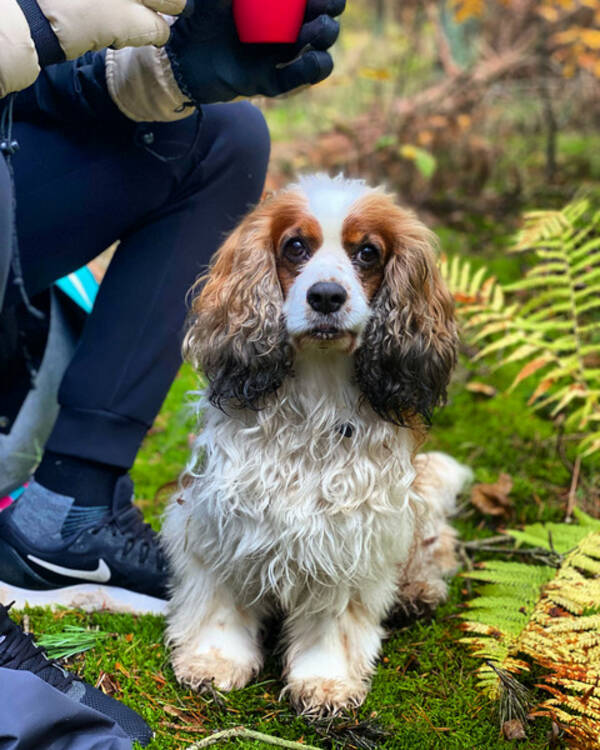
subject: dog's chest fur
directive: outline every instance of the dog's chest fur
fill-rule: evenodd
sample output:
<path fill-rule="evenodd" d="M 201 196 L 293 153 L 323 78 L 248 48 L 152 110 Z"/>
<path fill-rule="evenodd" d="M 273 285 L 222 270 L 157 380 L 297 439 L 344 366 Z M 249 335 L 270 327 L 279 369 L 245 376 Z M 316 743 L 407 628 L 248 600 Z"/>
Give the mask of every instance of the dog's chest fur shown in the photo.
<path fill-rule="evenodd" d="M 285 609 L 295 608 L 307 597 L 320 609 L 343 607 L 348 597 L 374 585 L 384 571 L 405 559 L 413 532 L 410 486 L 415 475 L 411 459 L 413 447 L 412 432 L 388 425 L 359 404 L 359 396 L 351 380 L 347 358 L 339 356 L 305 358 L 297 363 L 295 377 L 288 378 L 272 401 L 261 412 L 246 411 L 229 416 L 207 406 L 204 431 L 196 442 L 192 467 L 193 481 L 185 490 L 179 512 L 186 514 L 186 541 L 202 565 L 210 567 L 222 581 L 227 583 L 242 601 L 273 599 Z M 351 425 L 352 435 L 346 438 L 343 426 Z"/>

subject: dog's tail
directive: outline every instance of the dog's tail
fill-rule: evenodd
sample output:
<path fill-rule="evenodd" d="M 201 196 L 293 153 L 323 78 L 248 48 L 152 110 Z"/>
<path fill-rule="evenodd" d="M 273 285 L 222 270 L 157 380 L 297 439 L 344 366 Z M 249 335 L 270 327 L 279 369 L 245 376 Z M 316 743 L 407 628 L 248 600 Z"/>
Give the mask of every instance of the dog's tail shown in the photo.
<path fill-rule="evenodd" d="M 470 468 L 460 463 L 450 456 L 441 452 L 430 452 L 417 455 L 415 459 L 415 467 L 417 474 L 413 484 L 413 489 L 425 502 L 433 515 L 445 518 L 453 514 L 456 509 L 456 499 L 459 494 L 473 479 L 473 473 Z"/>

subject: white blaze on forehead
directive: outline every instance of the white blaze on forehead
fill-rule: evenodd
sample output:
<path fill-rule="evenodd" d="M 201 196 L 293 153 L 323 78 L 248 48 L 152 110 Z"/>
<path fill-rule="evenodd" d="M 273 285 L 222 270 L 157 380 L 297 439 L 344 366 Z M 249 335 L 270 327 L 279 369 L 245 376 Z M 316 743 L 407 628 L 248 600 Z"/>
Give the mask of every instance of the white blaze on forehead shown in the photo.
<path fill-rule="evenodd" d="M 319 221 L 324 232 L 335 229 L 339 232 L 337 238 L 341 243 L 341 227 L 352 205 L 365 195 L 373 190 L 362 180 L 345 179 L 341 174 L 333 179 L 323 173 L 301 177 L 296 187 L 304 193 L 308 201 L 309 212 Z"/>

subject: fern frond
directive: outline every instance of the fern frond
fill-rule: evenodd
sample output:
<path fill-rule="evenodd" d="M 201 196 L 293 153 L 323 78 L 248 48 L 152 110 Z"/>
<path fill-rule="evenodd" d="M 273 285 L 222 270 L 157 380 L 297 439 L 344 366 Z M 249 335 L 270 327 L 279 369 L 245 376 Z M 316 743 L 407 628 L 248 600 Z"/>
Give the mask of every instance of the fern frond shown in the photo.
<path fill-rule="evenodd" d="M 573 205 L 568 210 L 540 211 L 531 211 L 524 214 L 523 226 L 516 236 L 512 249 L 513 253 L 526 251 L 543 242 L 551 242 L 558 235 L 566 235 L 573 230 Z"/>
<path fill-rule="evenodd" d="M 481 568 L 463 573 L 464 577 L 476 580 L 502 584 L 506 587 L 506 594 L 510 596 L 513 589 L 537 591 L 538 587 L 542 585 L 552 578 L 552 572 L 540 566 L 511 561 L 488 560 Z"/>
<path fill-rule="evenodd" d="M 478 669 L 479 688 L 488 696 L 501 699 L 502 689 L 499 676 L 494 682 L 492 672 L 524 672 L 519 656 L 545 671 L 538 686 L 551 696 L 542 701 L 533 712 L 534 716 L 548 716 L 561 725 L 569 739 L 569 746 L 600 748 L 600 522 L 576 509 L 577 524 L 533 524 L 520 531 L 508 532 L 519 543 L 558 552 L 563 555 L 560 568 L 516 562 L 486 561 L 480 570 L 468 572 L 467 577 L 495 583 L 483 585 L 481 594 L 470 603 L 463 630 L 477 635 L 460 639 L 470 644 L 476 656 L 487 661 Z M 520 592 L 528 592 L 526 599 L 519 599 Z"/>
<path fill-rule="evenodd" d="M 446 259 L 442 272 L 457 302 L 457 310 L 466 339 L 479 349 L 474 361 L 492 357 L 497 368 L 518 360 L 524 363 L 511 388 L 525 381 L 533 383 L 530 404 L 538 411 L 548 410 L 551 418 L 562 414 L 566 415 L 565 429 L 576 431 L 587 430 L 591 424 L 600 423 L 600 369 L 592 364 L 600 354 L 600 208 L 595 205 L 599 197 L 587 196 L 576 199 L 559 211 L 536 211 L 525 214 L 522 228 L 516 237 L 512 248 L 514 252 L 530 251 L 536 260 L 522 278 L 509 285 L 500 285 L 481 268 L 472 275 L 470 262 L 458 258 Z M 585 435 L 579 446 L 580 453 L 586 456 L 600 450 L 600 431 Z M 515 303 L 506 306 L 505 295 L 511 296 Z"/>
<path fill-rule="evenodd" d="M 567 554 L 583 541 L 592 529 L 600 531 L 600 522 L 578 509 L 575 514 L 578 524 L 552 523 L 543 524 L 539 523 L 532 524 L 522 530 L 508 530 L 507 533 L 513 538 L 520 543 L 549 550 L 553 550 L 562 555 Z"/>

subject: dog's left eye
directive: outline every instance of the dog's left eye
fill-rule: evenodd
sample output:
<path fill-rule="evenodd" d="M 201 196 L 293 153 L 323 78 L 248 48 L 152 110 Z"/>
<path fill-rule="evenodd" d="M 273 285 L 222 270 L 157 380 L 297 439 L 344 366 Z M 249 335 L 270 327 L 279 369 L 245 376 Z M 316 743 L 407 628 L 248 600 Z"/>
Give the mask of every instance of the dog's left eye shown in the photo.
<path fill-rule="evenodd" d="M 364 267 L 370 267 L 376 264 L 379 259 L 379 250 L 373 245 L 366 244 L 360 247 L 354 256 L 357 263 Z"/>

